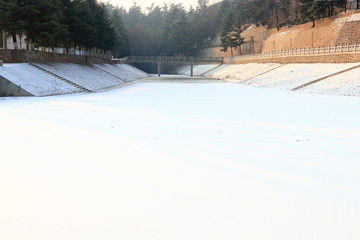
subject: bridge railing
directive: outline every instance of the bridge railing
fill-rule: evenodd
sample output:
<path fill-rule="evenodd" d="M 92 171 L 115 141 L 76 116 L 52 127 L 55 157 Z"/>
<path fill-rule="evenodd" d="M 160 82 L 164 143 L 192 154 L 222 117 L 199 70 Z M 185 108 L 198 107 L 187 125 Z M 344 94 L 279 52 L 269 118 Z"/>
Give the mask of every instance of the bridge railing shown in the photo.
<path fill-rule="evenodd" d="M 202 62 L 200 61 L 207 62 L 211 61 L 216 62 L 222 62 L 224 58 L 220 57 L 205 57 L 185 56 L 128 56 L 127 59 L 129 61 L 180 61 L 178 62 L 184 61 L 182 62 L 191 61 L 195 61 Z"/>

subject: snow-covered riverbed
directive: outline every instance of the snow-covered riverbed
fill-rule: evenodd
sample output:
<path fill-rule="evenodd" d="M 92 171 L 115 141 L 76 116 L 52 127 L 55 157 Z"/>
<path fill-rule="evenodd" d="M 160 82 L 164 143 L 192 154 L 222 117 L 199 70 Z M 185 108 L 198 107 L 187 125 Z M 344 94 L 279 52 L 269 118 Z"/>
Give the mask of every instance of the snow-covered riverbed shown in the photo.
<path fill-rule="evenodd" d="M 117 239 L 138 240 L 183 240 L 236 239 L 257 240 L 360 239 L 360 98 L 300 94 L 292 92 L 261 89 L 227 82 L 211 81 L 191 82 L 179 79 L 174 81 L 142 81 L 105 92 L 41 98 L 23 98 L 0 100 L 0 239 L 73 240 Z"/>

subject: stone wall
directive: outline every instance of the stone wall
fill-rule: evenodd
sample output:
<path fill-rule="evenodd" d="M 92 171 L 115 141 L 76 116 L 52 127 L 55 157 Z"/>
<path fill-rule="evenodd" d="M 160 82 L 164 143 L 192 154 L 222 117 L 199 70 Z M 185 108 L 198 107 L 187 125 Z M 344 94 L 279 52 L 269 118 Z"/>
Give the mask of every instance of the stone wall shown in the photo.
<path fill-rule="evenodd" d="M 339 53 L 319 55 L 303 55 L 287 56 L 267 58 L 243 58 L 239 57 L 229 58 L 224 58 L 224 64 L 233 64 L 256 63 L 284 63 L 282 64 L 291 63 L 353 63 L 360 62 L 360 52 L 354 53 Z"/>
<path fill-rule="evenodd" d="M 242 53 L 245 54 L 268 52 L 293 49 L 319 47 L 360 43 L 360 10 L 345 13 L 329 18 L 327 18 L 316 21 L 316 26 L 312 28 L 312 22 L 296 26 L 288 27 L 284 27 L 277 31 L 277 29 L 269 29 L 263 26 L 257 27 L 253 26 L 246 29 L 242 34 L 245 39 L 245 43 L 242 47 Z M 220 47 L 213 47 L 201 50 L 200 50 L 198 55 L 210 57 L 229 57 L 230 55 L 229 51 L 225 53 L 220 52 Z M 234 55 L 238 56 L 238 51 L 234 51 Z M 250 44 L 252 38 L 253 40 L 253 45 Z"/>
<path fill-rule="evenodd" d="M 36 51 L 18 50 L 0 49 L 0 60 L 3 60 L 4 63 L 12 63 L 35 62 L 62 62 L 82 64 L 89 63 L 112 63 L 112 60 L 103 59 L 92 57 L 76 55 L 64 54 Z"/>
<path fill-rule="evenodd" d="M 355 44 L 360 43 L 360 21 L 353 21 L 351 22 L 346 22 L 341 31 L 335 43 L 335 45 L 348 44 Z"/>

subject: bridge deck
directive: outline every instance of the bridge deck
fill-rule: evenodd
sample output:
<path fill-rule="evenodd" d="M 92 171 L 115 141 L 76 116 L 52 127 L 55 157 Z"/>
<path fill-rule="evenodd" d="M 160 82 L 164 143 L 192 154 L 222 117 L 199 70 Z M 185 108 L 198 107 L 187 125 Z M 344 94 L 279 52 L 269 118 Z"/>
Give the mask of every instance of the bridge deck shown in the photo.
<path fill-rule="evenodd" d="M 200 63 L 204 64 L 219 63 L 223 63 L 223 58 L 221 57 L 208 58 L 200 57 L 195 57 L 189 56 L 191 57 L 177 56 L 128 56 L 127 59 L 128 62 L 143 62 L 164 63 L 177 63 L 196 64 L 200 64 Z"/>

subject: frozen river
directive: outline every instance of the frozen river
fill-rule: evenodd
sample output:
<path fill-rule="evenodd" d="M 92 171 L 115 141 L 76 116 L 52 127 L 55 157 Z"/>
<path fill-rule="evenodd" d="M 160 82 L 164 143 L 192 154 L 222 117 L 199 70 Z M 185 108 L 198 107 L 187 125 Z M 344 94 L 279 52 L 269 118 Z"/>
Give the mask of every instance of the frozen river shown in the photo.
<path fill-rule="evenodd" d="M 37 98 L 0 99 L 0 239 L 73 240 L 122 239 L 133 240 L 227 240 L 234 239 L 259 240 L 360 239 L 360 98 L 320 96 L 254 88 L 238 84 L 215 81 L 171 78 L 167 80 L 145 80 L 100 93 Z"/>

